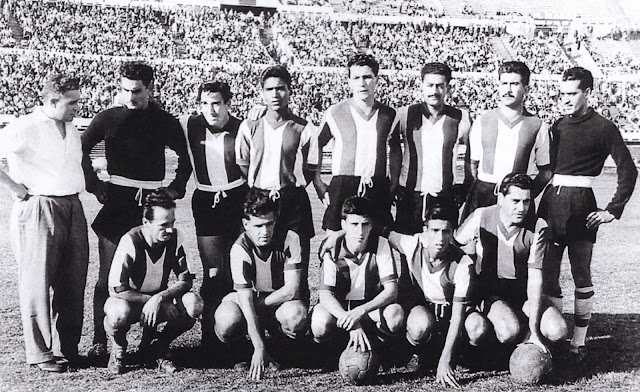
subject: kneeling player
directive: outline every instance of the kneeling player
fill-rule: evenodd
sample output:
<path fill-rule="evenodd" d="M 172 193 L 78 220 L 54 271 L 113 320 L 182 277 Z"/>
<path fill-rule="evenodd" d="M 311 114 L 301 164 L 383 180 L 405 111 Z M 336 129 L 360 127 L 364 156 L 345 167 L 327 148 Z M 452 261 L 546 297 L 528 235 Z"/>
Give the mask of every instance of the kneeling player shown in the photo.
<path fill-rule="evenodd" d="M 390 245 L 407 258 L 408 270 L 416 292 L 415 296 L 407 301 L 404 307 L 409 310 L 406 325 L 406 338 L 411 345 L 418 347 L 429 340 L 434 332 L 444 332 L 446 337 L 437 368 L 436 381 L 446 385 L 460 387 L 453 371 L 455 364 L 453 356 L 455 347 L 463 329 L 465 316 L 470 298 L 470 290 L 475 276 L 472 259 L 453 243 L 453 233 L 458 214 L 454 206 L 448 207 L 433 206 L 427 213 L 422 234 L 408 235 L 391 232 L 389 238 Z M 475 331 L 467 330 L 468 336 L 473 336 Z"/>
<path fill-rule="evenodd" d="M 465 221 L 456 234 L 456 240 L 461 244 L 474 244 L 477 256 L 476 269 L 478 276 L 478 298 L 481 302 L 481 313 L 472 313 L 465 322 L 469 328 L 478 332 L 471 340 L 473 344 L 488 336 L 491 329 L 495 332 L 495 336 L 500 343 L 510 344 L 517 343 L 524 328 L 520 321 L 528 317 L 529 341 L 536 344 L 546 351 L 542 336 L 554 343 L 565 338 L 567 334 L 567 326 L 560 312 L 551 306 L 551 302 L 542 296 L 542 267 L 545 251 L 547 247 L 546 222 L 540 218 L 530 223 L 525 219 L 531 200 L 531 189 L 533 181 L 525 174 L 510 173 L 502 180 L 499 190 L 497 205 L 478 209 Z"/>
<path fill-rule="evenodd" d="M 305 335 L 308 324 L 308 299 L 301 298 L 303 270 L 299 237 L 292 231 L 288 231 L 282 242 L 275 242 L 273 236 L 278 206 L 269 196 L 269 191 L 254 188 L 249 191 L 244 208 L 243 225 L 246 231 L 239 237 L 231 249 L 230 262 L 235 291 L 224 297 L 215 314 L 215 332 L 222 342 L 228 343 L 241 338 L 248 334 L 254 347 L 250 368 L 250 374 L 253 379 L 261 379 L 266 365 L 272 361 L 265 347 L 264 328 L 271 334 L 283 334 L 290 339 L 297 339 Z"/>
<path fill-rule="evenodd" d="M 334 244 L 322 254 L 321 281 L 319 287 L 319 302 L 313 309 L 311 320 L 311 328 L 314 338 L 318 342 L 328 341 L 339 329 L 349 332 L 349 342 L 347 347 L 353 346 L 355 350 L 367 351 L 372 349 L 370 338 L 364 330 L 376 328 L 381 337 L 396 335 L 402 331 L 404 318 L 404 311 L 395 301 L 398 295 L 397 274 L 390 247 L 386 239 L 371 234 L 373 223 L 373 206 L 371 200 L 361 197 L 351 197 L 345 201 L 342 210 L 342 227 L 345 232 L 340 232 Z"/>
<path fill-rule="evenodd" d="M 176 371 L 174 364 L 168 359 L 169 345 L 173 340 L 192 327 L 202 311 L 203 302 L 197 294 L 190 292 L 193 276 L 189 271 L 180 233 L 174 228 L 176 204 L 166 190 L 156 190 L 147 196 L 144 204 L 142 225 L 131 230 L 122 237 L 115 253 L 109 275 L 109 284 L 110 296 L 104 306 L 105 316 L 104 327 L 112 343 L 112 349 L 107 369 L 112 373 L 119 374 L 125 370 L 123 360 L 127 347 L 126 334 L 132 324 L 140 321 L 144 328 L 141 349 L 146 351 L 156 363 L 159 369 L 171 373 Z M 155 341 L 151 342 L 157 326 L 164 321 L 168 321 Z M 169 275 L 172 270 L 176 275 L 178 280 L 169 287 L 168 283 Z"/>

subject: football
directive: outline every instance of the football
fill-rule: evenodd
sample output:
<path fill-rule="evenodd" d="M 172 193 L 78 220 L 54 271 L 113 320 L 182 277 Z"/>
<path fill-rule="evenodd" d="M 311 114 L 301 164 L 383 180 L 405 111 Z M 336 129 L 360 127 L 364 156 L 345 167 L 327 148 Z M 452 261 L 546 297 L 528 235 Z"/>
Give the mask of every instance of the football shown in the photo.
<path fill-rule="evenodd" d="M 509 367 L 512 378 L 519 383 L 523 384 L 534 385 L 540 384 L 544 378 L 552 369 L 552 359 L 550 354 L 544 351 L 539 347 L 532 343 L 525 343 L 518 346 L 511 355 L 509 363 Z"/>
<path fill-rule="evenodd" d="M 373 350 L 363 352 L 358 350 L 357 351 L 351 347 L 347 347 L 340 356 L 339 361 L 339 371 L 344 380 L 350 384 L 357 385 L 361 385 L 371 383 L 377 374 L 379 367 L 379 360 L 377 355 Z"/>

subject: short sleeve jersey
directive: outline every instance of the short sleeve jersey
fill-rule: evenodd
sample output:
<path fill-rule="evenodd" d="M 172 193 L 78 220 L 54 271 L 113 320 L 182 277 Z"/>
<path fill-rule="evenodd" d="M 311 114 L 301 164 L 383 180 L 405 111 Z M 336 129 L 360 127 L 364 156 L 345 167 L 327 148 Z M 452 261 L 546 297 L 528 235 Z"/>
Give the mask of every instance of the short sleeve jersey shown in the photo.
<path fill-rule="evenodd" d="M 389 241 L 392 247 L 407 257 L 407 263 L 412 282 L 421 289 L 427 301 L 436 304 L 449 304 L 456 302 L 469 303 L 471 299 L 472 288 L 475 277 L 473 260 L 460 249 L 454 245 L 448 246 L 438 258 L 442 263 L 434 263 L 434 258 L 430 256 L 421 234 L 405 235 L 392 232 L 389 237 Z"/>
<path fill-rule="evenodd" d="M 514 121 L 509 121 L 498 108 L 484 113 L 473 124 L 469 135 L 470 159 L 478 162 L 478 179 L 485 182 L 499 183 L 507 173 L 516 172 L 534 175 L 538 167 L 550 165 L 549 126 L 538 117 L 526 112 Z"/>
<path fill-rule="evenodd" d="M 527 268 L 542 269 L 543 261 L 547 245 L 547 223 L 539 217 L 534 225 L 522 227 L 509 233 L 499 219 L 499 205 L 489 207 L 479 208 L 464 222 L 455 235 L 456 240 L 462 244 L 475 243 L 477 257 L 476 264 L 476 272 L 481 280 L 506 279 L 527 281 Z"/>
<path fill-rule="evenodd" d="M 264 116 L 256 121 L 246 120 L 241 123 L 236 140 L 236 163 L 241 166 L 248 166 L 248 186 L 271 190 L 277 190 L 291 186 L 299 187 L 307 185 L 303 170 L 315 171 L 318 163 L 317 132 L 313 124 L 290 113 L 279 124 L 273 124 Z"/>
<path fill-rule="evenodd" d="M 413 191 L 426 193 L 436 196 L 444 191 L 448 191 L 454 182 L 455 161 L 461 135 L 459 126 L 462 120 L 462 111 L 453 107 L 445 105 L 442 115 L 438 118 L 433 117 L 423 102 L 398 109 L 394 130 L 399 136 L 403 146 L 403 155 L 402 166 L 399 184 Z"/>
<path fill-rule="evenodd" d="M 388 282 L 397 281 L 398 276 L 389 243 L 386 239 L 374 236 L 370 237 L 369 241 L 364 251 L 359 255 L 355 255 L 346 248 L 344 235 L 337 240 L 334 248 L 325 253 L 322 260 L 319 290 L 325 290 L 333 292 L 339 301 L 371 301 L 382 289 L 382 285 Z"/>
<path fill-rule="evenodd" d="M 251 289 L 258 292 L 273 292 L 283 287 L 285 283 L 285 271 L 302 270 L 302 263 L 299 237 L 293 231 L 288 231 L 284 242 L 280 244 L 272 244 L 259 250 L 246 233 L 241 234 L 232 247 L 230 254 L 230 261 L 234 290 Z"/>
<path fill-rule="evenodd" d="M 384 177 L 388 175 L 388 146 L 395 117 L 395 110 L 376 101 L 373 111 L 366 116 L 347 99 L 329 107 L 325 113 L 318 137 L 320 146 L 324 146 L 333 139 L 332 154 L 332 176 L 340 175 L 355 176 L 370 178 L 376 176 Z"/>
<path fill-rule="evenodd" d="M 191 281 L 193 276 L 189 271 L 183 246 L 181 233 L 175 228 L 170 238 L 157 249 L 152 249 L 146 241 L 143 235 L 143 227 L 139 226 L 132 229 L 122 237 L 115 252 L 110 271 L 108 281 L 109 286 L 117 292 L 133 290 L 146 294 L 155 294 L 167 288 L 170 274 L 172 270 L 179 280 Z"/>

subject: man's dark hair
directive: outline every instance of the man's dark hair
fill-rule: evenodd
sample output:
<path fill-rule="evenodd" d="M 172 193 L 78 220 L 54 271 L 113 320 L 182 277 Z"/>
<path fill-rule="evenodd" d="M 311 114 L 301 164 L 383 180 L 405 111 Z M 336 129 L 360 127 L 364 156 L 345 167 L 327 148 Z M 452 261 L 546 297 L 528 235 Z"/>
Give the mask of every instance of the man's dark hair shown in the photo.
<path fill-rule="evenodd" d="M 166 188 L 160 188 L 149 193 L 145 198 L 143 208 L 143 217 L 149 221 L 153 221 L 154 217 L 154 212 L 153 207 L 160 207 L 166 209 L 171 209 L 176 208 L 176 204 Z"/>
<path fill-rule="evenodd" d="M 154 78 L 154 72 L 152 67 L 145 63 L 140 61 L 130 61 L 124 63 L 120 68 L 121 77 L 132 80 L 141 80 L 145 87 L 149 87 L 152 82 Z"/>
<path fill-rule="evenodd" d="M 587 88 L 593 89 L 593 77 L 592 73 L 588 70 L 582 67 L 573 67 L 565 70 L 562 77 L 562 81 L 572 81 L 576 80 L 580 81 L 578 88 L 583 91 L 586 91 Z"/>
<path fill-rule="evenodd" d="M 226 82 L 214 81 L 208 81 L 201 84 L 198 89 L 197 97 L 197 101 L 200 102 L 202 97 L 202 93 L 220 93 L 223 99 L 224 103 L 228 104 L 230 101 L 233 95 L 230 89 L 230 87 Z"/>
<path fill-rule="evenodd" d="M 533 181 L 530 176 L 520 173 L 508 173 L 503 179 L 501 183 L 499 188 L 499 192 L 506 196 L 509 193 L 510 187 L 514 186 L 524 190 L 532 190 Z"/>
<path fill-rule="evenodd" d="M 42 96 L 45 97 L 53 95 L 61 95 L 69 91 L 78 90 L 80 89 L 80 85 L 78 79 L 59 73 L 49 73 L 43 81 L 43 87 L 41 93 Z"/>
<path fill-rule="evenodd" d="M 452 78 L 452 72 L 451 68 L 447 65 L 443 63 L 437 62 L 431 62 L 433 63 L 428 63 L 423 66 L 421 70 L 421 80 L 424 80 L 425 75 L 430 74 L 442 75 L 445 76 L 446 82 L 449 83 Z"/>
<path fill-rule="evenodd" d="M 430 220 L 441 220 L 449 222 L 453 228 L 457 228 L 458 212 L 456 206 L 452 203 L 448 204 L 435 205 L 428 209 L 424 221 L 424 225 L 427 226 Z"/>
<path fill-rule="evenodd" d="M 342 207 L 341 213 L 342 219 L 346 219 L 347 215 L 356 215 L 371 218 L 373 218 L 373 205 L 370 199 L 365 197 L 353 196 L 345 200 Z"/>
<path fill-rule="evenodd" d="M 518 61 L 508 61 L 501 64 L 498 71 L 499 77 L 504 73 L 512 73 L 520 75 L 522 83 L 525 87 L 529 85 L 531 72 L 527 65 L 525 63 Z"/>
<path fill-rule="evenodd" d="M 349 58 L 347 65 L 348 74 L 350 77 L 350 68 L 353 66 L 366 66 L 370 67 L 374 75 L 374 76 L 378 76 L 379 68 L 379 64 L 375 58 L 371 55 L 358 53 Z"/>
<path fill-rule="evenodd" d="M 282 65 L 275 65 L 271 66 L 264 70 L 261 76 L 261 86 L 264 86 L 266 80 L 273 77 L 281 79 L 286 85 L 289 90 L 291 90 L 291 81 L 292 79 L 290 74 L 286 67 Z"/>
<path fill-rule="evenodd" d="M 256 188 L 252 188 L 248 193 L 244 205 L 244 218 L 248 220 L 251 216 L 260 217 L 268 215 L 269 213 L 273 213 L 275 218 L 277 214 L 277 204 L 270 196 L 269 191 Z"/>

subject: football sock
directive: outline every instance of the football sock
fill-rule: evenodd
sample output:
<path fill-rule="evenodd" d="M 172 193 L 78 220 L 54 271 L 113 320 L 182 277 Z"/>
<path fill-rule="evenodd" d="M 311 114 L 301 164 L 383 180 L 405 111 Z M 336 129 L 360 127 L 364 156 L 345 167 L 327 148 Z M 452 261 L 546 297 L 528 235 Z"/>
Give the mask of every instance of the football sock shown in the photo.
<path fill-rule="evenodd" d="M 574 331 L 574 333 L 571 341 L 571 345 L 576 346 L 584 346 L 586 338 L 587 331 L 591 316 L 593 307 L 593 299 L 594 291 L 592 286 L 588 287 L 576 288 L 575 295 Z"/>

